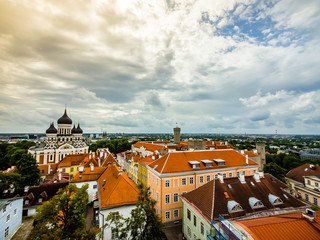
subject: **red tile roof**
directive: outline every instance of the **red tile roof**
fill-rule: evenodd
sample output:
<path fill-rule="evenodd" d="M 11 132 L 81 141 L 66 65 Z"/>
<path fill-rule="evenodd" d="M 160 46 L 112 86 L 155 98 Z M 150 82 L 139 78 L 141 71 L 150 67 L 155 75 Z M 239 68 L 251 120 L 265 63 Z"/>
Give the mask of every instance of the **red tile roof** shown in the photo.
<path fill-rule="evenodd" d="M 236 221 L 236 223 L 243 227 L 251 234 L 254 239 L 267 240 L 271 239 L 292 240 L 298 240 L 302 239 L 307 240 L 320 239 L 320 233 L 319 229 L 314 225 L 319 223 L 319 218 L 320 217 L 316 218 L 316 222 L 311 222 L 304 218 L 303 218 L 301 213 L 295 213 L 291 214 L 288 214 L 256 219 L 240 221 Z M 318 210 L 317 213 L 318 216 L 320 213 Z"/>
<path fill-rule="evenodd" d="M 56 172 L 57 168 L 57 165 L 59 164 L 42 164 L 43 165 L 38 165 L 38 167 L 40 171 L 40 175 L 44 175 L 53 174 Z M 49 172 L 49 165 L 50 165 L 50 170 L 51 170 L 49 174 L 48 170 Z"/>
<path fill-rule="evenodd" d="M 92 172 L 90 167 L 85 167 L 84 170 L 84 172 L 80 173 L 80 172 L 75 175 L 71 181 L 72 182 L 79 182 L 94 181 L 98 180 L 98 179 L 106 169 L 108 167 L 94 167 L 93 171 Z"/>
<path fill-rule="evenodd" d="M 146 163 L 144 164 L 148 165 L 155 161 L 157 157 L 156 155 L 150 155 L 144 158 L 142 158 L 139 160 L 138 161 L 139 164 Z"/>
<path fill-rule="evenodd" d="M 304 183 L 304 179 L 303 176 L 320 176 L 320 166 L 316 165 L 314 165 L 308 163 L 301 166 L 295 168 L 289 171 L 286 175 L 287 178 L 292 179 L 299 182 Z M 311 167 L 309 166 L 311 165 Z"/>
<path fill-rule="evenodd" d="M 194 171 L 198 171 L 212 169 L 226 168 L 230 167 L 251 166 L 259 166 L 255 162 L 250 159 L 248 161 L 248 166 L 246 163 L 246 157 L 237 152 L 233 150 L 215 150 L 209 151 L 203 150 L 205 151 L 195 151 L 175 152 L 169 153 L 160 158 L 149 165 L 150 167 L 155 169 L 158 172 L 162 174 L 167 173 L 172 173 Z M 194 170 L 189 163 L 189 161 L 196 161 L 200 162 L 200 168 Z M 209 160 L 213 161 L 213 167 L 205 167 L 201 160 Z M 215 159 L 221 159 L 225 160 L 225 166 L 218 166 L 213 160 Z"/>
<path fill-rule="evenodd" d="M 138 142 L 134 144 L 134 147 L 139 148 L 143 147 L 147 149 L 145 150 L 151 151 L 153 152 L 159 150 L 163 150 L 167 148 L 163 145 L 154 144 L 145 142 Z"/>
<path fill-rule="evenodd" d="M 58 163 L 58 168 L 65 167 L 78 166 L 85 158 L 88 154 L 70 154 L 72 155 L 68 155 L 59 162 L 61 163 Z"/>
<path fill-rule="evenodd" d="M 134 204 L 138 202 L 139 191 L 134 182 L 130 178 L 129 180 L 128 176 L 117 166 L 110 165 L 103 173 L 98 180 L 99 187 L 100 203 L 101 208 L 120 206 L 125 205 Z"/>

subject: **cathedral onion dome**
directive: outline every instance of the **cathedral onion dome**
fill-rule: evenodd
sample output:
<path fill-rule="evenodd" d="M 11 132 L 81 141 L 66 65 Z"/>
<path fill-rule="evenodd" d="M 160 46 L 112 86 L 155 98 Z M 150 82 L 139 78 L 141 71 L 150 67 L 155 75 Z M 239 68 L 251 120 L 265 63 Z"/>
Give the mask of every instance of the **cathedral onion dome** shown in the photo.
<path fill-rule="evenodd" d="M 50 126 L 46 131 L 46 133 L 57 134 L 57 130 L 54 126 L 54 125 L 53 121 L 50 125 Z"/>
<path fill-rule="evenodd" d="M 72 129 L 72 133 L 78 134 L 82 134 L 83 132 L 83 131 L 80 127 L 79 123 L 78 122 L 78 126 L 76 129 L 74 125 L 74 128 Z"/>
<path fill-rule="evenodd" d="M 64 114 L 64 115 L 58 119 L 58 124 L 72 124 L 72 121 L 68 116 L 66 112 L 66 108 Z"/>
<path fill-rule="evenodd" d="M 77 130 L 75 126 L 75 123 L 74 125 L 71 132 L 72 134 L 77 132 L 75 131 Z"/>

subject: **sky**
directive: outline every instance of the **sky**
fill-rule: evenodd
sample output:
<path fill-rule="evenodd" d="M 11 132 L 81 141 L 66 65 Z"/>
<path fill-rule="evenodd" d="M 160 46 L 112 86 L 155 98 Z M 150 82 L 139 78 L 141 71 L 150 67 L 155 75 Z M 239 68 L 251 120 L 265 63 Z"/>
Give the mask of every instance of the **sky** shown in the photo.
<path fill-rule="evenodd" d="M 18 0 L 14 1 L 0 0 L 0 133 L 35 132 L 44 133 L 51 121 L 55 122 L 62 116 L 66 105 L 69 117 L 87 133 L 102 131 L 132 133 L 171 133 L 176 124 L 181 128 L 181 133 L 222 133 L 273 134 L 277 130 L 278 134 L 320 134 L 320 0 L 314 0 L 160 0 Z"/>

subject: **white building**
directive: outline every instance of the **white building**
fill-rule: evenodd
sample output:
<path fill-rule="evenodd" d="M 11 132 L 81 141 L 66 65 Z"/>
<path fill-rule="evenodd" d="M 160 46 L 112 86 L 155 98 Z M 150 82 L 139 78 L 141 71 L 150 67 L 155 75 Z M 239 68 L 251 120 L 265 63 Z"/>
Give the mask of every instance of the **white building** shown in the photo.
<path fill-rule="evenodd" d="M 51 123 L 49 128 L 46 131 L 46 137 L 45 146 L 40 148 L 35 147 L 31 147 L 28 152 L 33 155 L 39 165 L 46 164 L 54 163 L 58 163 L 66 156 L 70 154 L 79 154 L 88 153 L 89 148 L 83 140 L 82 136 L 83 132 L 78 123 L 77 128 L 74 124 L 72 129 L 72 120 L 69 118 L 65 109 L 64 115 L 58 119 L 58 129 L 56 129 L 53 122 Z"/>

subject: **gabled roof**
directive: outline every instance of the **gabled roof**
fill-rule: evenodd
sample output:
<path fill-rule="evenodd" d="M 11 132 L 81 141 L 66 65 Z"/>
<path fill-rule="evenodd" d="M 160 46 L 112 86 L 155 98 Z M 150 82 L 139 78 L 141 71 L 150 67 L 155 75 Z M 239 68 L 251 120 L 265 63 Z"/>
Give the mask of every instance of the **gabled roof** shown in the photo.
<path fill-rule="evenodd" d="M 111 152 L 106 158 L 102 159 L 100 164 L 102 165 L 100 166 L 107 166 L 114 163 L 117 163 L 115 159 L 112 155 Z"/>
<path fill-rule="evenodd" d="M 87 153 L 85 154 L 72 154 L 68 155 L 59 162 L 61 163 L 58 163 L 58 168 L 64 167 L 79 166 L 80 164 L 85 158 L 88 154 Z"/>
<path fill-rule="evenodd" d="M 99 191 L 100 203 L 101 208 L 105 208 L 125 205 L 134 204 L 138 202 L 139 191 L 134 182 L 130 178 L 129 180 L 128 176 L 117 166 L 110 165 L 103 173 L 98 180 L 99 187 Z"/>
<path fill-rule="evenodd" d="M 44 175 L 53 174 L 56 172 L 57 168 L 57 165 L 59 164 L 56 164 L 52 163 L 52 164 L 46 164 L 38 165 L 38 167 L 40 171 L 40 175 Z M 49 165 L 50 165 L 50 173 L 49 170 Z"/>
<path fill-rule="evenodd" d="M 91 171 L 91 167 L 85 167 L 84 170 L 84 172 L 80 173 L 80 172 L 75 175 L 71 181 L 72 183 L 77 182 L 81 182 L 94 181 L 98 180 L 98 179 L 101 175 L 106 169 L 108 167 L 94 167 L 93 171 Z"/>
<path fill-rule="evenodd" d="M 150 164 L 149 166 L 154 169 L 161 174 L 168 173 L 176 173 L 181 172 L 196 171 L 212 169 L 216 169 L 232 167 L 248 166 L 249 165 L 254 166 L 258 164 L 250 159 L 248 161 L 248 165 L 246 164 L 246 157 L 235 151 L 230 149 L 231 150 L 217 150 L 207 151 L 209 150 L 197 151 L 173 152 L 167 154 Z M 208 160 L 221 159 L 225 160 L 225 166 L 219 166 L 213 161 L 213 167 L 207 167 L 200 161 L 205 159 Z M 200 162 L 200 168 L 193 169 L 189 163 L 189 161 L 196 161 Z"/>
<path fill-rule="evenodd" d="M 277 208 L 281 209 L 292 208 L 290 207 L 298 208 L 305 207 L 305 204 L 294 198 L 289 194 L 283 190 L 289 187 L 271 175 L 265 174 L 263 178 L 260 178 L 260 182 L 256 182 L 253 176 L 246 176 L 244 185 L 238 178 L 225 178 L 223 183 L 216 179 L 188 193 L 182 195 L 182 198 L 186 200 L 200 210 L 209 222 L 212 217 L 218 219 L 219 214 L 226 218 L 232 218 L 248 216 L 262 211 L 266 214 Z M 228 201 L 236 201 L 245 211 L 232 213 L 228 209 Z M 250 204 L 249 199 L 253 197 L 260 201 L 264 205 L 261 208 L 253 209 Z M 283 204 L 273 205 L 269 200 L 269 193 L 278 197 L 283 201 Z"/>
<path fill-rule="evenodd" d="M 89 159 L 87 159 L 83 160 L 81 164 L 79 165 L 83 165 L 86 169 L 86 167 L 90 167 L 90 164 L 92 164 L 95 166 L 93 167 L 98 167 L 98 165 L 97 161 L 93 158 Z"/>
<path fill-rule="evenodd" d="M 273 239 L 294 240 L 298 240 L 302 239 L 307 240 L 320 239 L 320 232 L 318 226 L 320 222 L 320 217 L 315 217 L 315 222 L 311 222 L 306 219 L 302 217 L 302 212 L 282 215 L 278 215 L 270 217 L 260 218 L 256 219 L 239 221 L 234 222 L 242 227 L 255 239 L 266 240 Z M 316 211 L 316 215 L 320 215 L 320 211 Z"/>
<path fill-rule="evenodd" d="M 153 152 L 159 150 L 163 150 L 167 148 L 163 145 L 155 144 L 144 142 L 138 142 L 134 144 L 134 147 L 139 148 L 141 148 L 143 146 L 145 148 L 147 149 L 145 150 L 151 151 Z"/>
<path fill-rule="evenodd" d="M 303 176 L 320 176 L 320 166 L 307 163 L 307 164 L 302 165 L 291 170 L 286 174 L 286 177 L 293 180 L 303 183 L 304 183 L 304 179 Z"/>
<path fill-rule="evenodd" d="M 142 158 L 139 160 L 138 161 L 139 164 L 145 163 L 147 165 L 152 164 L 150 163 L 154 162 L 157 157 L 157 155 L 149 155 L 149 156 Z"/>

